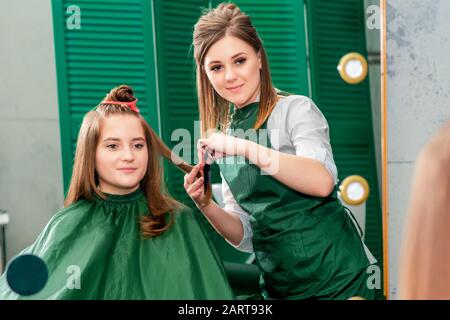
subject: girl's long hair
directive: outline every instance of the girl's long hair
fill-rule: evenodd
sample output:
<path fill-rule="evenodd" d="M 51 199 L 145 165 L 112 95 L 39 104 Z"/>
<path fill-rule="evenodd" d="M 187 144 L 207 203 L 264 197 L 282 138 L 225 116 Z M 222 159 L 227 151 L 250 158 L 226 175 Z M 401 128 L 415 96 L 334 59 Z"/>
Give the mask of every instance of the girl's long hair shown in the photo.
<path fill-rule="evenodd" d="M 411 197 L 409 205 L 405 234 L 402 245 L 401 265 L 399 271 L 399 299 L 450 299 L 450 235 L 449 231 L 450 221 L 450 120 L 426 146 L 419 155 L 416 162 L 413 180 Z"/>
<path fill-rule="evenodd" d="M 170 196 L 165 187 L 163 168 L 161 161 L 161 156 L 175 164 L 183 171 L 187 173 L 191 171 L 192 167 L 174 155 L 148 124 L 140 114 L 130 109 L 126 104 L 122 105 L 100 103 L 96 108 L 86 114 L 81 125 L 78 137 L 71 181 L 64 205 L 68 206 L 83 198 L 93 201 L 96 194 L 102 198 L 106 197 L 97 187 L 99 182 L 97 173 L 95 169 L 95 155 L 100 135 L 100 125 L 102 120 L 112 115 L 121 114 L 128 114 L 138 118 L 145 133 L 148 153 L 148 164 L 145 176 L 141 182 L 141 187 L 148 201 L 149 214 L 141 218 L 140 225 L 143 236 L 148 237 L 158 236 L 167 230 L 173 222 L 174 214 L 182 205 Z M 111 90 L 103 101 L 130 102 L 135 100 L 132 88 L 126 85 L 122 85 Z M 171 216 L 166 222 L 166 212 Z"/>
<path fill-rule="evenodd" d="M 197 90 L 202 134 L 204 137 L 208 130 L 214 130 L 218 128 L 226 130 L 230 115 L 230 103 L 215 92 L 206 74 L 204 66 L 204 60 L 207 53 L 211 46 L 223 38 L 228 35 L 233 36 L 249 44 L 255 51 L 260 53 L 262 67 L 260 73 L 260 102 L 259 111 L 254 128 L 257 129 L 265 122 L 271 113 L 277 101 L 277 95 L 272 83 L 268 61 L 264 47 L 260 38 L 249 17 L 245 14 L 233 3 L 222 3 L 216 8 L 207 12 L 200 17 L 194 28 L 193 40 L 194 54 L 196 65 Z"/>

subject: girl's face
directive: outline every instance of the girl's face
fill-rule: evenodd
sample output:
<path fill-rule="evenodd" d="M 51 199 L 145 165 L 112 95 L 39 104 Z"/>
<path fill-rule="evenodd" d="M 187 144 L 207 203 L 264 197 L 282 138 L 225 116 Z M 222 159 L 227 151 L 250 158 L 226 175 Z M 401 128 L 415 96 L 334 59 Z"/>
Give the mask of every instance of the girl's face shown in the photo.
<path fill-rule="evenodd" d="M 223 98 L 232 103 L 239 108 L 256 101 L 260 91 L 260 75 L 261 63 L 260 54 L 256 52 L 250 45 L 236 37 L 230 36 L 225 37 L 213 44 L 205 55 L 204 66 L 208 78 L 217 93 Z"/>
<path fill-rule="evenodd" d="M 148 161 L 148 150 L 144 130 L 138 118 L 131 115 L 113 115 L 103 119 L 100 128 L 100 138 L 96 149 L 95 162 L 95 166 L 99 179 L 99 187 L 102 192 L 113 194 L 125 194 L 130 193 L 136 190 L 146 173 Z"/>

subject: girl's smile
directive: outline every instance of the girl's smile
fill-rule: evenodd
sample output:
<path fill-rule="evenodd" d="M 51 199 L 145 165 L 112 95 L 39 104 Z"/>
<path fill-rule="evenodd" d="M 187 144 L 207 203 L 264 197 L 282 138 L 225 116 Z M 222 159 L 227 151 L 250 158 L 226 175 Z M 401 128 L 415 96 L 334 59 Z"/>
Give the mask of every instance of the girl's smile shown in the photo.
<path fill-rule="evenodd" d="M 236 93 L 240 91 L 240 89 L 245 85 L 243 84 L 240 85 L 231 87 L 227 87 L 226 89 L 234 93 Z"/>
<path fill-rule="evenodd" d="M 137 168 L 134 168 L 126 167 L 124 168 L 119 168 L 118 170 L 124 173 L 126 173 L 126 174 L 135 172 Z"/>

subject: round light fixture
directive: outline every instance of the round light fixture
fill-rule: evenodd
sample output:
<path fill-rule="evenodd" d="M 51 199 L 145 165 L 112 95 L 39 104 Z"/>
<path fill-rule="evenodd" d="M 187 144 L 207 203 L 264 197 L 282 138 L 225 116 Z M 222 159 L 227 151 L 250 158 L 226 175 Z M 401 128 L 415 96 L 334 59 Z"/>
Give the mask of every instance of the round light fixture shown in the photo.
<path fill-rule="evenodd" d="M 342 79 L 348 83 L 355 84 L 359 83 L 363 81 L 367 75 L 368 65 L 366 60 L 361 54 L 354 52 L 346 54 L 342 57 L 339 63 L 337 68 Z"/>
<path fill-rule="evenodd" d="M 358 175 L 353 175 L 344 179 L 339 188 L 341 194 L 342 200 L 346 203 L 350 205 L 357 205 L 361 204 L 366 201 L 369 195 L 369 186 L 367 180 L 362 177 Z"/>

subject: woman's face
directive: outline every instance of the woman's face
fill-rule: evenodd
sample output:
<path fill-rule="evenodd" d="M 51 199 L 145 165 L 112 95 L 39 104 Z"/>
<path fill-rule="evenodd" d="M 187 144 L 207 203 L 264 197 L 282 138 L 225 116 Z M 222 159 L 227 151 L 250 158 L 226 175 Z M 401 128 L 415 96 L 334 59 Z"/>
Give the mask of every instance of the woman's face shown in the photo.
<path fill-rule="evenodd" d="M 226 36 L 213 44 L 206 54 L 204 62 L 205 71 L 208 78 L 215 90 L 221 97 L 232 103 L 239 108 L 256 101 L 260 91 L 260 75 L 261 63 L 260 54 L 256 52 L 249 44 L 233 36 Z"/>
<path fill-rule="evenodd" d="M 148 150 L 144 130 L 139 119 L 132 115 L 112 115 L 102 120 L 100 128 L 100 138 L 96 149 L 95 162 L 95 166 L 99 179 L 99 187 L 102 192 L 113 194 L 125 194 L 133 192 L 137 189 L 147 170 L 148 158 Z"/>

